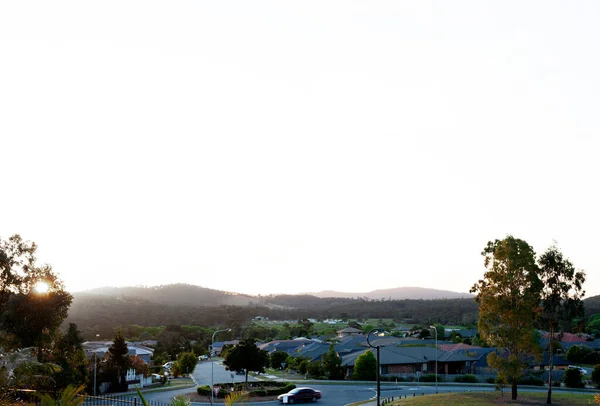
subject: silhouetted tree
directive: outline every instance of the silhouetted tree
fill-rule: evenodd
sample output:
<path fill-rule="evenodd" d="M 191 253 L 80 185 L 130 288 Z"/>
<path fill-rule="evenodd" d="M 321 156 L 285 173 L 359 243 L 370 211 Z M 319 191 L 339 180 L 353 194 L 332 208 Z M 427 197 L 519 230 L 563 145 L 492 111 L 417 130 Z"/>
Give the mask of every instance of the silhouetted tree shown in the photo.
<path fill-rule="evenodd" d="M 127 371 L 131 366 L 131 361 L 128 352 L 128 346 L 122 334 L 121 330 L 119 330 L 116 335 L 112 345 L 108 350 L 108 371 L 112 391 L 121 391 L 126 389 L 126 375 Z"/>
<path fill-rule="evenodd" d="M 254 339 L 249 338 L 243 340 L 229 351 L 225 357 L 223 363 L 227 368 L 228 370 L 237 371 L 245 370 L 245 381 L 248 382 L 248 372 L 253 371 L 259 373 L 264 373 L 268 362 L 268 353 L 265 351 L 258 348 Z"/>

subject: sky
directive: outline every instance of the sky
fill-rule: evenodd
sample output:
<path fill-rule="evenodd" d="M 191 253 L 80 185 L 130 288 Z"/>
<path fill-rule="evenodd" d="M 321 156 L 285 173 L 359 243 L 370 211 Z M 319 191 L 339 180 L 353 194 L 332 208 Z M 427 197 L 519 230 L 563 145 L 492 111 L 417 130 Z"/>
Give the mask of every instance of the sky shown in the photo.
<path fill-rule="evenodd" d="M 0 239 L 16 233 L 38 245 L 38 262 L 50 264 L 71 293 L 103 286 L 150 286 L 183 283 L 239 293 L 266 294 L 322 291 L 367 292 L 377 289 L 415 286 L 466 292 L 484 275 L 482 251 L 488 241 L 513 236 L 527 241 L 539 255 L 555 243 L 577 268 L 587 271 L 586 296 L 600 295 L 600 196 L 598 177 L 600 170 L 600 70 L 598 2 L 518 1 L 176 1 L 101 1 L 25 1 L 0 3 L 0 171 L 3 180 L 0 202 Z"/>

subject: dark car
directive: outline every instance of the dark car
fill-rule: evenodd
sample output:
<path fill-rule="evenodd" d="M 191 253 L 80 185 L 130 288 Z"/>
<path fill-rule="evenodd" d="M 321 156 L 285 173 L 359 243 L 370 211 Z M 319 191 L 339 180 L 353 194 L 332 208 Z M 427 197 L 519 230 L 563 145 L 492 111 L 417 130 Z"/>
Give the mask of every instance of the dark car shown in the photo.
<path fill-rule="evenodd" d="M 317 390 L 307 387 L 298 387 L 284 394 L 278 396 L 279 401 L 285 403 L 287 398 L 287 403 L 304 402 L 315 402 L 321 398 L 321 391 Z"/>

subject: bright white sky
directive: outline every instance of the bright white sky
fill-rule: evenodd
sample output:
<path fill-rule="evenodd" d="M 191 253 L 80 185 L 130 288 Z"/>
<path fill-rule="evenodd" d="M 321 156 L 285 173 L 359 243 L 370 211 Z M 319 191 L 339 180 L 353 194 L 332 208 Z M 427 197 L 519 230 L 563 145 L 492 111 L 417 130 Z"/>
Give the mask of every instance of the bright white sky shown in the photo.
<path fill-rule="evenodd" d="M 50 263 L 72 292 L 96 287 L 187 283 L 240 293 L 291 293 L 329 289 L 353 293 L 408 285 L 466 292 L 483 274 L 482 250 L 488 241 L 511 234 L 528 242 L 540 254 L 555 241 L 566 256 L 587 273 L 587 296 L 600 294 L 600 201 L 599 192 L 600 31 L 598 2 L 508 1 L 257 1 L 116 1 L 17 1 L 0 3 L 0 167 L 3 182 L 0 203 L 0 238 L 16 233 L 39 244 L 39 261 Z"/>

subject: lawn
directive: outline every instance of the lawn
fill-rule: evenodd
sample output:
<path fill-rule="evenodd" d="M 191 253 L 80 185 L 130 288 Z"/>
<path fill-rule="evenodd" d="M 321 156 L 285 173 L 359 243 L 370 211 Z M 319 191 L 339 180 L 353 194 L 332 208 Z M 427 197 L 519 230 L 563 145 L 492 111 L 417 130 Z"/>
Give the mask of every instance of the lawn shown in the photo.
<path fill-rule="evenodd" d="M 546 404 L 546 393 L 538 392 L 520 392 L 516 401 L 510 400 L 510 392 L 505 392 L 503 396 L 499 393 L 481 392 L 483 393 L 454 393 L 419 396 L 395 401 L 388 404 L 395 406 L 466 406 L 493 405 L 539 405 Z M 575 393 L 553 392 L 552 397 L 552 404 L 562 406 L 573 406 L 594 404 L 594 395 L 590 393 Z"/>

